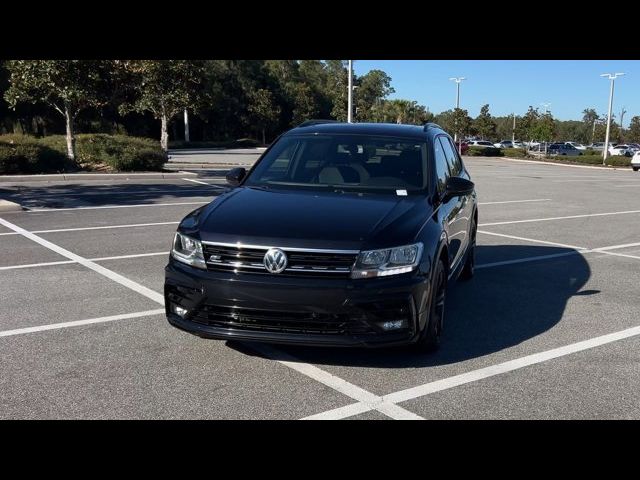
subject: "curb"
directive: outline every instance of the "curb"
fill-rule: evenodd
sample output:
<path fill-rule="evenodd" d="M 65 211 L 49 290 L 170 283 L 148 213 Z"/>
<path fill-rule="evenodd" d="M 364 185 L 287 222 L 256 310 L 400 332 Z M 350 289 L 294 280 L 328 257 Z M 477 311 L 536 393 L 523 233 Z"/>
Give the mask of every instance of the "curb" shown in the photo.
<path fill-rule="evenodd" d="M 17 203 L 2 199 L 0 199 L 0 212 L 16 212 L 23 211 L 23 209 L 21 205 Z"/>
<path fill-rule="evenodd" d="M 198 176 L 195 173 L 179 171 L 177 172 L 145 173 L 119 173 L 99 174 L 101 173 L 55 174 L 27 175 L 0 175 L 0 183 L 23 182 L 54 181 L 92 180 L 131 179 L 165 179 L 178 178 L 182 176 Z"/>
<path fill-rule="evenodd" d="M 524 159 L 517 159 L 509 157 L 490 157 L 493 158 L 501 158 L 507 160 L 516 162 L 529 163 L 552 165 L 577 168 L 597 169 L 604 170 L 631 170 L 631 167 L 621 166 L 606 166 L 586 165 L 582 165 L 570 163 L 557 162 L 549 161 L 538 160 Z"/>

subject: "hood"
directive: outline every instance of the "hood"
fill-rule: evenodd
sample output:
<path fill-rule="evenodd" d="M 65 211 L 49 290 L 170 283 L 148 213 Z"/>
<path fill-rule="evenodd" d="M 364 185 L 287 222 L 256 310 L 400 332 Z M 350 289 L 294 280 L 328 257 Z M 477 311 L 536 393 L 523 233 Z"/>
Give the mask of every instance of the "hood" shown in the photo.
<path fill-rule="evenodd" d="M 265 190 L 240 187 L 222 195 L 183 221 L 181 228 L 186 231 L 198 231 L 201 239 L 208 241 L 289 247 L 347 249 L 382 248 L 412 242 L 433 209 L 424 196 L 402 196 L 373 194 L 314 192 L 295 190 Z"/>

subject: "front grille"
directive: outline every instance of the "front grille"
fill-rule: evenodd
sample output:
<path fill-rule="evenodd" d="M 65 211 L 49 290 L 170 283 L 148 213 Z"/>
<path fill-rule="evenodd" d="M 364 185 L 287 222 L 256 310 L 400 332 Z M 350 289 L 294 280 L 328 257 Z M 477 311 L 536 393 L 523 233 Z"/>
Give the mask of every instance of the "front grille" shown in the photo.
<path fill-rule="evenodd" d="M 301 250 L 282 248 L 288 259 L 287 269 L 277 275 L 312 276 L 348 277 L 357 257 L 357 252 L 324 250 Z M 263 258 L 269 247 L 250 247 L 209 243 L 203 243 L 203 251 L 208 270 L 242 273 L 258 273 L 269 274 L 263 263 Z"/>
<path fill-rule="evenodd" d="M 366 322 L 362 316 L 356 316 L 345 314 L 332 314 L 326 313 L 262 310 L 220 306 L 214 305 L 203 305 L 189 317 L 194 322 L 213 327 L 250 331 L 302 334 L 353 335 L 371 333 L 375 332 Z"/>

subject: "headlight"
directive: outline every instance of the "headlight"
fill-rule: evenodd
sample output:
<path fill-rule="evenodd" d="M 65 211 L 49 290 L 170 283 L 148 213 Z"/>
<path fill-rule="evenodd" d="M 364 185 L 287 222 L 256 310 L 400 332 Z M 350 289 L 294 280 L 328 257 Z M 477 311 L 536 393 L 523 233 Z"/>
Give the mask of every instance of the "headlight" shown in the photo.
<path fill-rule="evenodd" d="M 204 258 L 202 246 L 201 242 L 190 237 L 177 232 L 175 236 L 171 253 L 173 258 L 181 262 L 197 268 L 206 269 L 206 263 Z"/>
<path fill-rule="evenodd" d="M 417 266 L 421 258 L 423 247 L 422 242 L 410 245 L 378 250 L 362 251 L 359 255 L 354 268 L 351 274 L 351 278 L 369 278 L 393 275 L 405 273 L 413 271 Z"/>

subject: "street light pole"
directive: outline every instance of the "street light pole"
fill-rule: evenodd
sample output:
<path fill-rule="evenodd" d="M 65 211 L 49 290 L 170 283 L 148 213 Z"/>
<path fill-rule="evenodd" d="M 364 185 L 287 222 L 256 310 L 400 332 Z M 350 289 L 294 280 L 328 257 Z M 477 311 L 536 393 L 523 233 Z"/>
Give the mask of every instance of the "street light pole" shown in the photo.
<path fill-rule="evenodd" d="M 185 107 L 184 112 L 184 126 L 185 142 L 190 142 L 189 124 L 188 111 Z"/>
<path fill-rule="evenodd" d="M 465 77 L 452 77 L 448 79 L 455 82 L 457 87 L 456 94 L 456 110 L 460 108 L 460 83 L 466 79 Z M 458 131 L 454 132 L 454 141 L 457 141 L 457 132 Z"/>
<path fill-rule="evenodd" d="M 353 76 L 353 67 L 352 65 L 353 61 L 349 59 L 348 64 L 348 106 L 347 119 L 348 123 L 352 123 L 353 119 L 352 111 L 353 107 L 353 103 L 352 99 L 353 93 L 353 82 L 352 84 Z"/>
<path fill-rule="evenodd" d="M 612 110 L 613 103 L 614 85 L 615 79 L 619 76 L 625 75 L 621 73 L 610 74 L 607 73 L 599 75 L 602 77 L 607 77 L 611 80 L 610 87 L 610 92 L 608 110 L 607 121 L 607 125 L 605 139 L 605 143 L 603 151 L 603 165 L 605 165 L 608 154 L 609 143 L 610 129 Z"/>
<path fill-rule="evenodd" d="M 513 120 L 512 137 L 512 147 L 515 143 L 515 136 L 516 120 L 515 113 L 513 113 Z"/>

